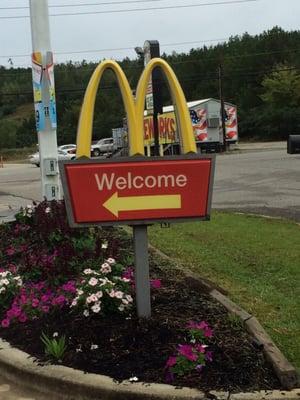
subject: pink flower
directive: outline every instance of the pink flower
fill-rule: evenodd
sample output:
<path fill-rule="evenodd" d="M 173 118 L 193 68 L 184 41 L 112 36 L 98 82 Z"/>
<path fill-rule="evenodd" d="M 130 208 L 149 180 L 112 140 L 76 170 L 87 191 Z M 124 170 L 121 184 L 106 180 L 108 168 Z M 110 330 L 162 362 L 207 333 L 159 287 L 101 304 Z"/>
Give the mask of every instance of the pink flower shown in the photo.
<path fill-rule="evenodd" d="M 23 313 L 19 316 L 18 320 L 23 323 L 27 321 L 27 317 L 25 313 Z"/>
<path fill-rule="evenodd" d="M 38 307 L 39 303 L 39 300 L 35 298 L 32 300 L 32 307 L 34 308 Z"/>
<path fill-rule="evenodd" d="M 204 332 L 204 336 L 210 338 L 213 336 L 213 332 L 211 328 L 207 327 L 209 328 L 206 328 Z"/>
<path fill-rule="evenodd" d="M 170 356 L 172 357 L 169 357 L 166 363 L 166 367 L 170 368 L 171 367 L 175 365 L 177 361 L 176 357 L 174 356 Z"/>
<path fill-rule="evenodd" d="M 156 289 L 161 288 L 161 280 L 159 279 L 154 279 L 150 280 L 150 283 L 152 287 Z"/>
<path fill-rule="evenodd" d="M 201 345 L 202 344 L 197 344 L 195 347 L 197 351 L 203 354 L 204 352 L 205 354 L 205 346 Z"/>
<path fill-rule="evenodd" d="M 198 357 L 193 351 L 193 347 L 190 345 L 179 345 L 178 352 L 179 350 L 179 354 L 183 355 L 185 357 L 189 360 L 192 361 L 196 361 Z"/>
<path fill-rule="evenodd" d="M 44 313 L 48 313 L 50 308 L 48 307 L 50 306 L 43 305 L 41 308 Z"/>
<path fill-rule="evenodd" d="M 1 325 L 4 329 L 5 328 L 9 327 L 10 323 L 9 319 L 7 317 L 5 320 L 4 318 L 1 322 Z"/>
<path fill-rule="evenodd" d="M 9 255 L 10 256 L 15 254 L 15 249 L 14 248 L 10 246 L 6 251 L 7 255 Z"/>

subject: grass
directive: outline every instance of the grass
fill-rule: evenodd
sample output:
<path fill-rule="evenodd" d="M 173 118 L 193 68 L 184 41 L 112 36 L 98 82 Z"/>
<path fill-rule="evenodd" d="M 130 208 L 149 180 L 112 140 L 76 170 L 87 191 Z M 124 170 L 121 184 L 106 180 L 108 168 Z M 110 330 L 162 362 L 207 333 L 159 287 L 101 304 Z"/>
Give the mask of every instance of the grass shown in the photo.
<path fill-rule="evenodd" d="M 170 229 L 162 229 L 157 226 L 149 227 L 149 236 L 151 244 L 170 256 L 179 260 L 181 265 L 185 265 L 202 276 L 210 279 L 228 291 L 228 296 L 249 312 L 256 316 L 281 350 L 296 367 L 300 368 L 300 226 L 291 222 L 252 216 L 215 212 L 210 222 L 197 222 L 171 225 Z"/>

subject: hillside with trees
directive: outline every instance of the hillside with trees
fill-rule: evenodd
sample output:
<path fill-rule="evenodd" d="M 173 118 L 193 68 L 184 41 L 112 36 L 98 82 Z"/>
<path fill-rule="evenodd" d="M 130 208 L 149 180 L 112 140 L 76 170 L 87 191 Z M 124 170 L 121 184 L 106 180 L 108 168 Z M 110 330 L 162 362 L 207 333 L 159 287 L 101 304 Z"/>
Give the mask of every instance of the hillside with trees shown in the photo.
<path fill-rule="evenodd" d="M 271 140 L 285 140 L 289 134 L 300 133 L 300 31 L 287 32 L 278 27 L 258 35 L 252 36 L 246 33 L 242 36 L 231 37 L 229 41 L 215 46 L 191 49 L 189 53 L 180 53 L 174 52 L 170 55 L 162 54 L 162 58 L 166 59 L 173 68 L 181 83 L 188 101 L 212 97 L 219 98 L 219 87 L 218 68 L 222 65 L 223 75 L 224 99 L 238 106 L 239 132 L 240 139 Z M 29 146 L 37 142 L 33 109 L 31 68 L 12 68 L 0 67 L 0 149 Z M 77 123 L 85 89 L 96 64 L 83 61 L 79 63 L 68 63 L 56 65 L 55 76 L 58 123 L 58 143 L 71 143 L 75 141 Z M 125 114 L 120 93 L 114 76 L 109 70 L 102 80 L 96 102 L 93 137 L 97 139 L 111 135 L 111 129 L 122 125 L 122 120 Z M 134 89 L 143 68 L 143 60 L 140 58 L 133 60 L 126 58 L 120 63 L 128 78 L 130 85 Z M 162 81 L 164 104 L 170 104 L 170 96 L 164 82 Z"/>

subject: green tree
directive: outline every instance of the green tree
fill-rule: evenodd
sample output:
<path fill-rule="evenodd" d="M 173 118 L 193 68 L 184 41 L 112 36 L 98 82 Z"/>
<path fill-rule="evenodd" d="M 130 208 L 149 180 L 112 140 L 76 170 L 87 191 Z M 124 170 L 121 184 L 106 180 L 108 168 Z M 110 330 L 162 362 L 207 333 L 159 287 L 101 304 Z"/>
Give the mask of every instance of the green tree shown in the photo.
<path fill-rule="evenodd" d="M 300 125 L 300 76 L 295 67 L 284 64 L 279 64 L 274 72 L 264 78 L 262 82 L 263 93 L 260 96 L 263 101 L 263 110 L 264 120 L 266 128 L 271 135 L 286 140 L 288 135 L 299 131 Z"/>

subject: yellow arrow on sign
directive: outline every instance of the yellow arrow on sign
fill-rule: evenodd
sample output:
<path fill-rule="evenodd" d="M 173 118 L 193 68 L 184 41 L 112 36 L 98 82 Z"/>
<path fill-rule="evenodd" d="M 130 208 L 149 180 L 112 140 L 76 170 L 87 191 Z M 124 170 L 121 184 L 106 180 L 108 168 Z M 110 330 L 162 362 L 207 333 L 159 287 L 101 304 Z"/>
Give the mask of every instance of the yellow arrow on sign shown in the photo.
<path fill-rule="evenodd" d="M 177 209 L 181 208 L 181 195 L 160 195 L 138 196 L 122 197 L 118 197 L 118 192 L 115 192 L 107 201 L 103 203 L 103 206 L 114 215 L 118 217 L 120 211 L 130 211 L 147 210 L 170 209 Z"/>

